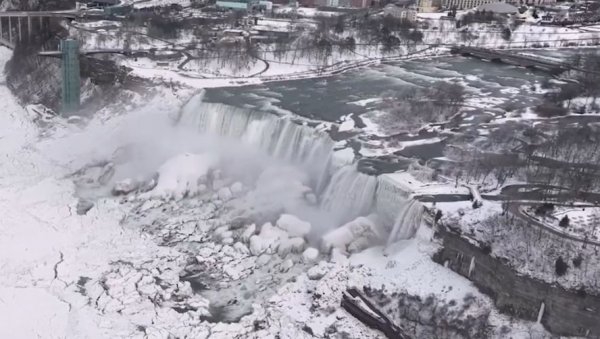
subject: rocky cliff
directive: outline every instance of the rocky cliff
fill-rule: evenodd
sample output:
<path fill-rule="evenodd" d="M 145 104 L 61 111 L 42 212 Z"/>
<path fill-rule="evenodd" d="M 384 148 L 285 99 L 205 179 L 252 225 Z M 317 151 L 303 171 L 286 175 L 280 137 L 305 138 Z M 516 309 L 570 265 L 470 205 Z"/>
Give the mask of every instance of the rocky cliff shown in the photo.
<path fill-rule="evenodd" d="M 584 336 L 588 338 L 600 338 L 600 296 L 596 295 L 598 291 L 569 290 L 538 280 L 529 277 L 517 275 L 513 269 L 500 260 L 490 256 L 484 248 L 471 239 L 467 239 L 441 226 L 436 234 L 443 240 L 443 247 L 434 257 L 435 261 L 470 279 L 483 292 L 491 296 L 500 311 L 525 319 L 536 321 L 543 303 L 544 311 L 541 318 L 541 322 L 551 333 L 568 336 Z"/>

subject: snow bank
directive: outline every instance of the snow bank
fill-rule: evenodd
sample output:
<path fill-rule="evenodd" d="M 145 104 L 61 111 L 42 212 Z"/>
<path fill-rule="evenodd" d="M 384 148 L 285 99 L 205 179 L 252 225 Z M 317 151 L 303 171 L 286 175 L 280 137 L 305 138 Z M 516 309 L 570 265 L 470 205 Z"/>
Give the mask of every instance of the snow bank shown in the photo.
<path fill-rule="evenodd" d="M 43 289 L 39 288 L 0 288 L 0 337 L 17 339 L 22 338 L 67 338 L 67 327 L 69 315 L 69 305 L 56 298 Z"/>

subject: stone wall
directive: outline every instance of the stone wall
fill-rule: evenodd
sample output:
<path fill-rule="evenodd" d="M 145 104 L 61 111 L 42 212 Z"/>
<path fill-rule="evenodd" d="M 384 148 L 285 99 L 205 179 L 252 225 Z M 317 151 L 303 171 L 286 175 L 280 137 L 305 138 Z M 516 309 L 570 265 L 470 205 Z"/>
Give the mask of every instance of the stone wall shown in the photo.
<path fill-rule="evenodd" d="M 449 230 L 441 227 L 436 234 L 443 239 L 443 247 L 434 257 L 435 261 L 470 279 L 482 292 L 487 294 L 494 300 L 497 307 L 501 312 L 510 314 L 520 318 L 535 321 L 538 316 L 541 304 L 545 303 L 545 310 L 541 322 L 550 332 L 558 335 L 583 336 L 590 338 L 600 338 L 600 296 L 587 293 L 583 291 L 572 291 L 544 282 L 524 276 L 517 275 L 514 270 L 500 260 L 490 256 L 470 239 L 468 240 Z"/>

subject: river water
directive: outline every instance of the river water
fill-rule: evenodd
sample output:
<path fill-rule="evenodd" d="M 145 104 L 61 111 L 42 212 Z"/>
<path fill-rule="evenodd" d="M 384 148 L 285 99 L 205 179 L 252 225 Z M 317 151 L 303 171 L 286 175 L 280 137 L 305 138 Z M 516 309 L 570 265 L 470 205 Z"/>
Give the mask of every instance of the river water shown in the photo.
<path fill-rule="evenodd" d="M 353 120 L 348 128 L 362 144 L 363 156 L 397 155 L 425 160 L 441 156 L 450 134 L 434 129 L 422 130 L 418 133 L 405 130 L 402 122 L 391 122 L 386 119 L 379 119 L 381 98 L 390 96 L 411 86 L 424 88 L 438 81 L 458 82 L 465 87 L 467 95 L 463 114 L 444 126 L 454 132 L 479 131 L 490 124 L 520 117 L 536 118 L 525 108 L 534 106 L 541 102 L 548 83 L 557 83 L 550 74 L 540 71 L 458 56 L 405 61 L 358 69 L 329 77 L 273 82 L 252 86 L 207 89 L 203 101 L 281 115 L 288 115 L 337 124 L 344 130 L 344 121 Z M 564 60 L 576 52 L 570 50 L 528 51 L 547 58 Z"/>

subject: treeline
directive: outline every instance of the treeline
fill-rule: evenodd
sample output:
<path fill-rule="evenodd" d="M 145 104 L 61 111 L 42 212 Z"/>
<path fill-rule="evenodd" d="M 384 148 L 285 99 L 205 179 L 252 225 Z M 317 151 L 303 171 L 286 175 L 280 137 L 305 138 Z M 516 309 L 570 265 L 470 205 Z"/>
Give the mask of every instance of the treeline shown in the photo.
<path fill-rule="evenodd" d="M 493 178 L 499 187 L 511 178 L 550 188 L 538 191 L 541 199 L 555 199 L 564 200 L 576 198 L 588 199 L 587 193 L 600 189 L 600 132 L 596 127 L 564 126 L 550 133 L 540 125 L 532 127 L 509 123 L 492 129 L 484 142 L 474 142 L 465 137 L 462 141 L 463 147 L 449 147 L 445 155 L 455 161 L 455 166 L 449 169 L 447 174 L 459 178 L 483 182 Z M 550 187 L 561 187 L 565 190 L 559 195 Z"/>
<path fill-rule="evenodd" d="M 589 109 L 594 110 L 600 109 L 595 102 L 600 95 L 600 61 L 600 55 L 596 54 L 578 54 L 569 59 L 566 65 L 570 70 L 566 77 L 570 80 L 559 86 L 557 90 L 546 94 L 544 102 L 536 107 L 536 112 L 543 117 L 549 117 L 566 115 L 571 110 L 577 113 L 586 113 Z M 582 106 L 581 103 L 574 108 L 572 104 L 574 99 L 580 97 L 586 98 Z"/>
<path fill-rule="evenodd" d="M 439 122 L 448 120 L 463 107 L 466 96 L 466 92 L 464 87 L 459 83 L 439 81 L 428 87 L 423 87 L 409 86 L 395 92 L 384 93 L 384 97 L 382 103 L 377 107 L 388 114 L 382 118 L 391 123 L 395 124 L 399 122 L 408 130 L 419 130 L 426 124 Z"/>

